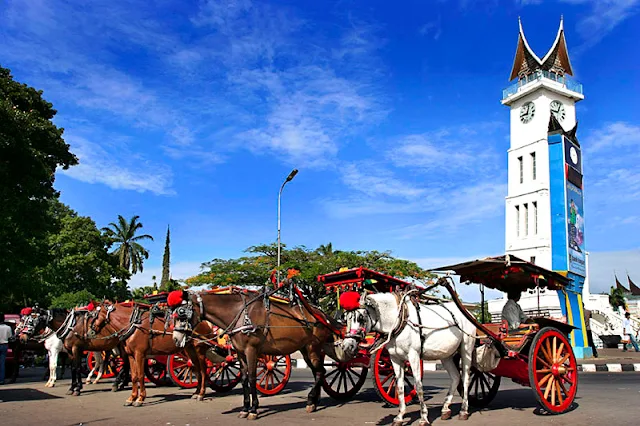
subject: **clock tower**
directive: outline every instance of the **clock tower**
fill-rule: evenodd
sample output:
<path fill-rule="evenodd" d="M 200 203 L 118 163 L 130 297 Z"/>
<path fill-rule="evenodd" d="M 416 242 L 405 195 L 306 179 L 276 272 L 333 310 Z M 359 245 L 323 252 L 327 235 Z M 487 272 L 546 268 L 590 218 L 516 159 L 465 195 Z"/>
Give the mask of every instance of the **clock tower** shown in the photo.
<path fill-rule="evenodd" d="M 543 58 L 538 57 L 529 46 L 520 21 L 516 53 L 510 77 L 515 83 L 503 90 L 502 103 L 510 108 L 510 148 L 508 152 L 508 194 L 506 198 L 505 248 L 507 253 L 563 274 L 572 279 L 572 284 L 556 298 L 552 291 L 547 291 L 543 298 L 548 312 L 553 316 L 555 311 L 562 313 L 569 323 L 580 329 L 571 333 L 572 344 L 578 357 L 590 355 L 584 324 L 581 294 L 586 275 L 586 252 L 584 248 L 584 215 L 582 199 L 582 167 L 580 146 L 576 137 L 577 121 L 575 104 L 584 99 L 582 85 L 572 79 L 573 69 L 570 61 L 561 19 L 554 43 Z M 528 295 L 523 295 L 523 304 Z M 538 298 L 539 294 L 529 295 Z"/>

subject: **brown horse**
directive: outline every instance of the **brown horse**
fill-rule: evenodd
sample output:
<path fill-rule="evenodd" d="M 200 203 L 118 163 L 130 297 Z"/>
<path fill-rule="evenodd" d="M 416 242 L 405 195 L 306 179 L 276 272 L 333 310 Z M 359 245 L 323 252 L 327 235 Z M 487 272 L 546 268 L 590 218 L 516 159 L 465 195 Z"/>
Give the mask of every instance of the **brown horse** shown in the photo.
<path fill-rule="evenodd" d="M 128 330 L 121 336 L 124 340 L 124 350 L 129 358 L 131 367 L 132 393 L 123 405 L 137 407 L 142 405 L 146 397 L 145 376 L 144 367 L 147 355 L 170 355 L 183 350 L 176 346 L 169 331 L 167 332 L 164 315 L 152 311 L 148 305 L 128 302 L 130 303 L 105 304 L 91 328 L 96 333 L 102 333 L 106 330 L 113 333 L 126 328 Z M 204 397 L 206 388 L 206 373 L 207 367 L 205 354 L 210 347 L 206 342 L 195 345 L 188 345 L 185 349 L 194 366 L 195 371 L 198 378 L 198 385 L 192 398 L 202 401 Z M 203 322 L 196 331 L 202 335 L 212 335 L 211 326 Z"/>
<path fill-rule="evenodd" d="M 320 311 L 305 303 L 297 306 L 289 303 L 283 303 L 266 298 L 262 294 L 233 288 L 199 293 L 189 293 L 185 291 L 170 292 L 168 302 L 174 309 L 173 317 L 175 324 L 173 335 L 177 345 L 181 347 L 185 346 L 195 327 L 205 320 L 209 321 L 221 328 L 224 334 L 228 334 L 241 362 L 244 397 L 243 407 L 238 417 L 253 419 L 257 418 L 258 403 L 256 385 L 257 361 L 260 355 L 287 355 L 299 350 L 312 370 L 315 378 L 315 383 L 308 395 L 307 412 L 315 411 L 320 395 L 320 387 L 325 373 L 323 345 L 332 334 L 325 317 Z M 266 300 L 270 307 L 265 307 Z"/>
<path fill-rule="evenodd" d="M 71 359 L 71 373 L 72 377 L 71 386 L 67 394 L 70 395 L 79 396 L 83 387 L 81 369 L 81 361 L 85 351 L 110 351 L 120 344 L 120 338 L 126 329 L 119 330 L 115 332 L 104 330 L 98 333 L 91 329 L 93 323 L 99 315 L 101 307 L 95 308 L 92 302 L 89 308 L 74 309 L 67 316 L 64 322 L 57 332 L 59 338 L 62 340 L 64 347 L 69 354 Z"/>

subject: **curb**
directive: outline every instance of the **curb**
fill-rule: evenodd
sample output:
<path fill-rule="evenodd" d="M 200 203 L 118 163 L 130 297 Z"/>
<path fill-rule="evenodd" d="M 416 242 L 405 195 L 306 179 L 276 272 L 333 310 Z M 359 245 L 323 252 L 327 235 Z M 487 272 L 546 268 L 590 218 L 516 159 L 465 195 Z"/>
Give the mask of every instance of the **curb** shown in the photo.
<path fill-rule="evenodd" d="M 640 363 L 623 364 L 617 363 L 611 363 L 609 364 L 578 364 L 578 371 L 587 373 L 596 372 L 640 372 Z M 439 362 L 423 362 L 423 371 L 427 372 L 444 371 L 443 365 Z M 308 364 L 302 359 L 297 359 L 291 358 L 292 368 L 299 369 L 306 369 Z"/>

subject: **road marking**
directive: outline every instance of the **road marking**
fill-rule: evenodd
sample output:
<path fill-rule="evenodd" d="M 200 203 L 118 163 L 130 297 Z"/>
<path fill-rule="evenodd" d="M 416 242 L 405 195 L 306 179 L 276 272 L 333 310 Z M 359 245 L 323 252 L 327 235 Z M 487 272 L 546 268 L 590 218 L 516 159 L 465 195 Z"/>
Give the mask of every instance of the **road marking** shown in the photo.
<path fill-rule="evenodd" d="M 621 364 L 606 364 L 609 372 L 622 372 L 622 369 Z"/>
<path fill-rule="evenodd" d="M 596 368 L 595 364 L 583 364 L 582 367 L 582 371 L 585 372 L 596 372 Z"/>

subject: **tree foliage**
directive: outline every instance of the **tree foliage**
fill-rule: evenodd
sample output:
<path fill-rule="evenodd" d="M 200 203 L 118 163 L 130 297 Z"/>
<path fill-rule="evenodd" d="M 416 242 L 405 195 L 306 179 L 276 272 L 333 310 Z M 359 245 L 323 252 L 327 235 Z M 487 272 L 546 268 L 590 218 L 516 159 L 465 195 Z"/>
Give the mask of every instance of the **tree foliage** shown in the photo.
<path fill-rule="evenodd" d="M 161 290 L 165 291 L 169 284 L 170 276 L 170 230 L 168 226 L 166 236 L 165 247 L 163 256 L 162 273 L 160 288 Z"/>
<path fill-rule="evenodd" d="M 75 292 L 69 292 L 63 293 L 58 296 L 54 297 L 50 304 L 50 308 L 56 308 L 71 309 L 78 306 L 86 306 L 90 301 L 95 300 L 95 296 L 86 289 Z"/>
<path fill-rule="evenodd" d="M 153 237 L 147 234 L 137 235 L 138 231 L 142 229 L 143 225 L 139 220 L 139 216 L 133 216 L 128 222 L 123 216 L 119 215 L 117 223 L 110 223 L 108 227 L 103 228 L 103 231 L 114 246 L 112 253 L 119 259 L 120 266 L 133 274 L 139 272 L 143 272 L 143 266 L 144 260 L 148 259 L 149 253 L 140 243 L 140 241 L 147 240 L 153 240 Z"/>
<path fill-rule="evenodd" d="M 413 262 L 393 257 L 390 252 L 368 251 L 335 251 L 330 243 L 314 249 L 309 249 L 303 246 L 282 250 L 281 280 L 287 277 L 286 270 L 291 268 L 299 270 L 300 274 L 294 278 L 296 283 L 312 303 L 319 304 L 330 311 L 335 307 L 335 295 L 327 296 L 323 285 L 317 282 L 317 275 L 338 271 L 342 267 L 350 268 L 363 266 L 398 278 L 423 281 L 433 276 Z M 186 280 L 187 285 L 207 285 L 211 287 L 231 285 L 244 286 L 263 286 L 268 280 L 271 273 L 277 266 L 277 245 L 272 244 L 249 247 L 246 251 L 247 255 L 236 259 L 214 259 L 203 264 L 201 273 Z"/>
<path fill-rule="evenodd" d="M 609 302 L 612 307 L 617 311 L 618 307 L 622 306 L 626 311 L 626 303 L 625 294 L 623 290 L 612 286 L 609 293 Z"/>
<path fill-rule="evenodd" d="M 42 92 L 14 80 L 8 69 L 0 67 L 0 258 L 0 279 L 4 292 L 3 297 L 0 301 L 0 310 L 24 303 L 29 295 L 38 289 L 33 280 L 32 271 L 47 264 L 48 258 L 46 237 L 55 223 L 49 214 L 48 203 L 60 195 L 54 188 L 55 172 L 58 167 L 65 169 L 79 162 L 70 151 L 62 136 L 63 130 L 51 122 L 56 113 L 51 104 L 42 98 Z"/>

